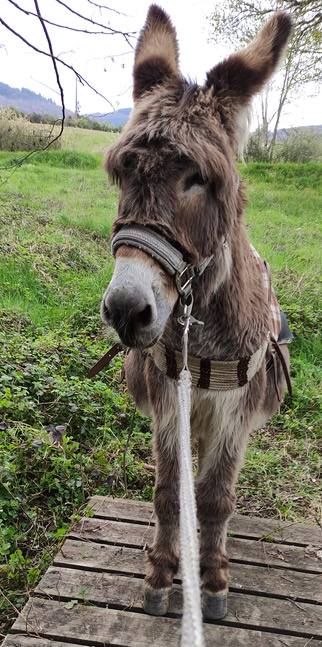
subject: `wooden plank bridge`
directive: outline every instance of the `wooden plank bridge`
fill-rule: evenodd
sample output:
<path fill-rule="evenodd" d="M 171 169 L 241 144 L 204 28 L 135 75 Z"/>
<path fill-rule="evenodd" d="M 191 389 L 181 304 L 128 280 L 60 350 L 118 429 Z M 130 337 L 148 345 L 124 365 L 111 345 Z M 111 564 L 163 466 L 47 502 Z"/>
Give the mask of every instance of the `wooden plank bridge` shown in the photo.
<path fill-rule="evenodd" d="M 144 647 L 177 647 L 180 642 L 180 619 L 182 603 L 180 579 L 176 579 L 167 616 L 162 618 L 148 616 L 142 610 L 142 586 L 145 569 L 145 547 L 152 541 L 155 523 L 152 504 L 95 496 L 89 502 L 95 516 L 85 518 L 72 527 L 61 549 L 3 643 L 3 647 Z M 227 617 L 222 621 L 204 623 L 206 647 L 322 647 L 322 531 L 320 527 L 236 515 L 231 521 L 228 545 L 230 560 L 230 588 Z"/>

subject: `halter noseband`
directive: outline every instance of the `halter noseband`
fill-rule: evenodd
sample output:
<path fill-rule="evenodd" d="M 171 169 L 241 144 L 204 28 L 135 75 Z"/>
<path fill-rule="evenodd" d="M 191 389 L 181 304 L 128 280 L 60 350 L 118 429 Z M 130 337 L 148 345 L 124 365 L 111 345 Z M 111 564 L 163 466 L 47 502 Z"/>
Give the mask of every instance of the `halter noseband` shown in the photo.
<path fill-rule="evenodd" d="M 213 255 L 207 257 L 197 265 L 192 265 L 185 261 L 182 253 L 161 235 L 148 227 L 140 225 L 131 225 L 129 226 L 124 226 L 114 237 L 112 241 L 112 253 L 114 257 L 118 248 L 122 245 L 132 246 L 142 250 L 153 258 L 157 260 L 170 276 L 175 276 L 176 285 L 182 305 L 192 302 L 192 290 L 191 283 L 193 278 L 202 274 L 212 259 Z"/>

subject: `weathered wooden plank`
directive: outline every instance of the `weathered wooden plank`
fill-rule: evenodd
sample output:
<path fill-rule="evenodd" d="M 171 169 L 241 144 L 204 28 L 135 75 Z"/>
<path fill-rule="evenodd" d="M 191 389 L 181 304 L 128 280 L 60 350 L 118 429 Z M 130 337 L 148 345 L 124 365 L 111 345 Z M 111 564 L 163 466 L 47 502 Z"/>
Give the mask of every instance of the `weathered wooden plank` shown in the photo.
<path fill-rule="evenodd" d="M 304 547 L 263 542 L 233 537 L 229 537 L 227 544 L 228 553 L 231 560 L 240 560 L 246 562 L 257 563 L 319 573 L 322 573 L 322 552 L 318 549 L 309 550 Z M 96 518 L 84 518 L 71 529 L 69 536 L 125 546 L 143 548 L 153 540 L 154 528 L 133 523 L 119 522 Z"/>
<path fill-rule="evenodd" d="M 12 635 L 7 636 L 2 645 L 2 647 L 80 647 L 79 642 L 78 645 L 59 641 L 52 641 L 42 637 L 38 638 L 36 637 Z M 82 642 L 82 647 L 90 647 L 90 645 L 84 645 Z"/>
<path fill-rule="evenodd" d="M 180 620 L 172 618 L 161 618 L 148 616 L 144 614 L 110 610 L 80 604 L 71 609 L 66 609 L 63 603 L 53 600 L 34 598 L 27 603 L 24 611 L 33 626 L 43 637 L 76 642 L 79 640 L 104 646 L 135 647 L 178 647 L 180 638 Z M 207 647 L 213 647 L 216 643 L 222 647 L 255 647 L 305 647 L 309 638 L 275 634 L 260 631 L 209 624 L 204 625 Z M 25 631 L 25 624 L 20 617 L 14 625 L 14 631 L 20 633 Z M 309 647 L 318 647 L 319 641 L 312 640 Z"/>
<path fill-rule="evenodd" d="M 143 611 L 143 583 L 141 579 L 103 573 L 99 573 L 54 567 L 50 567 L 37 588 L 37 592 L 64 600 L 74 599 L 114 607 L 139 611 Z M 281 633 L 292 632 L 322 638 L 322 610 L 319 605 L 304 603 L 300 604 L 291 600 L 270 598 L 239 593 L 229 593 L 228 612 L 224 622 L 235 623 L 237 618 L 239 624 L 277 630 Z M 169 613 L 174 614 L 182 614 L 182 594 L 180 585 L 175 585 L 170 596 Z"/>
<path fill-rule="evenodd" d="M 313 601 L 322 603 L 322 574 L 305 573 L 288 569 L 276 568 L 237 563 L 231 562 L 230 567 L 230 589 L 248 592 L 266 593 L 275 596 L 293 597 L 293 599 Z M 91 569 L 139 576 L 143 577 L 146 572 L 146 555 L 144 551 L 132 548 L 118 547 L 90 542 L 83 542 L 79 540 L 67 538 L 63 547 L 55 557 L 54 564 L 58 566 L 79 567 L 85 569 Z"/>
<path fill-rule="evenodd" d="M 235 535 L 261 539 L 267 537 L 272 538 L 276 541 L 306 545 L 322 545 L 322 529 L 316 524 L 303 524 L 256 517 L 249 517 L 237 514 L 230 520 L 229 529 Z M 113 520 L 120 520 L 155 525 L 155 518 L 153 504 L 149 503 L 101 496 L 93 496 L 89 501 L 88 505 L 94 510 L 97 516 Z"/>

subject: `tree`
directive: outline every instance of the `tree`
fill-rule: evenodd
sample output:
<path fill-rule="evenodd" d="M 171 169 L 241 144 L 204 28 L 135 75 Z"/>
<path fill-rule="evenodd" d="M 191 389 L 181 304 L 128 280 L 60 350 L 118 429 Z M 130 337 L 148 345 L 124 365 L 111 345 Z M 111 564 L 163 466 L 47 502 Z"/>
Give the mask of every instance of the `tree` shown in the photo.
<path fill-rule="evenodd" d="M 120 31 L 111 27 L 108 20 L 99 22 L 91 17 L 93 8 L 99 9 L 102 15 L 111 14 L 121 14 L 121 12 L 91 0 L 85 0 L 86 5 L 84 10 L 77 11 L 62 0 L 51 0 L 50 7 L 48 2 L 44 4 L 45 10 L 41 12 L 38 0 L 33 0 L 34 10 L 27 9 L 23 0 L 6 0 L 8 4 L 15 9 L 17 15 L 22 13 L 26 18 L 28 33 L 34 34 L 28 20 L 37 20 L 40 24 L 45 36 L 46 48 L 41 50 L 38 43 L 33 41 L 32 38 L 27 38 L 15 28 L 15 20 L 11 24 L 3 19 L 3 5 L 0 20 L 0 24 L 8 31 L 22 41 L 41 56 L 49 57 L 52 63 L 60 96 L 62 109 L 62 116 L 59 133 L 52 138 L 42 150 L 52 145 L 63 133 L 66 115 L 64 92 L 60 77 L 59 70 L 64 67 L 72 71 L 79 83 L 87 86 L 94 92 L 105 99 L 113 109 L 112 105 L 106 96 L 100 93 L 80 72 L 67 62 L 63 54 L 56 54 L 53 49 L 50 33 L 51 28 L 57 28 L 63 31 L 79 32 L 85 36 L 99 34 L 109 36 L 121 36 L 129 47 L 132 48 L 132 41 L 135 37 L 135 32 Z M 63 9 L 64 20 L 60 23 L 54 22 L 48 18 L 49 10 L 55 6 Z M 78 27 L 74 26 L 77 20 Z"/>
<path fill-rule="evenodd" d="M 259 129 L 262 148 L 266 150 L 267 159 L 271 160 L 276 140 L 281 114 L 286 103 L 307 84 L 311 82 L 322 82 L 322 11 L 321 0 L 275 0 L 274 4 L 266 0 L 251 0 L 241 3 L 237 0 L 224 0 L 210 17 L 213 33 L 210 38 L 218 42 L 218 35 L 223 43 L 231 42 L 235 47 L 246 45 L 260 28 L 263 22 L 276 10 L 283 9 L 291 11 L 294 23 L 293 33 L 286 53 L 283 67 L 276 80 L 261 96 L 261 114 L 259 122 Z M 272 87 L 277 93 L 276 107 L 272 114 L 269 113 L 271 91 Z M 268 131 L 272 127 L 272 134 Z"/>

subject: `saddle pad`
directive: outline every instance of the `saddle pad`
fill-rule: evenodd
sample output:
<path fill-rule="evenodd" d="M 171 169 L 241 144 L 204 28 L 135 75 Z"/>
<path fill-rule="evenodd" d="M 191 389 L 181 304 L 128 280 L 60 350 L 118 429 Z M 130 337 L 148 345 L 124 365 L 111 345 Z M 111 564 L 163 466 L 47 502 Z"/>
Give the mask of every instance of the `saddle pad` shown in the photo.
<path fill-rule="evenodd" d="M 281 321 L 280 308 L 271 280 L 269 264 L 260 256 L 255 248 L 251 244 L 251 249 L 257 263 L 261 270 L 263 285 L 267 295 L 267 300 L 270 306 L 270 315 L 269 324 L 270 336 L 277 340 L 278 340 L 281 330 Z"/>

